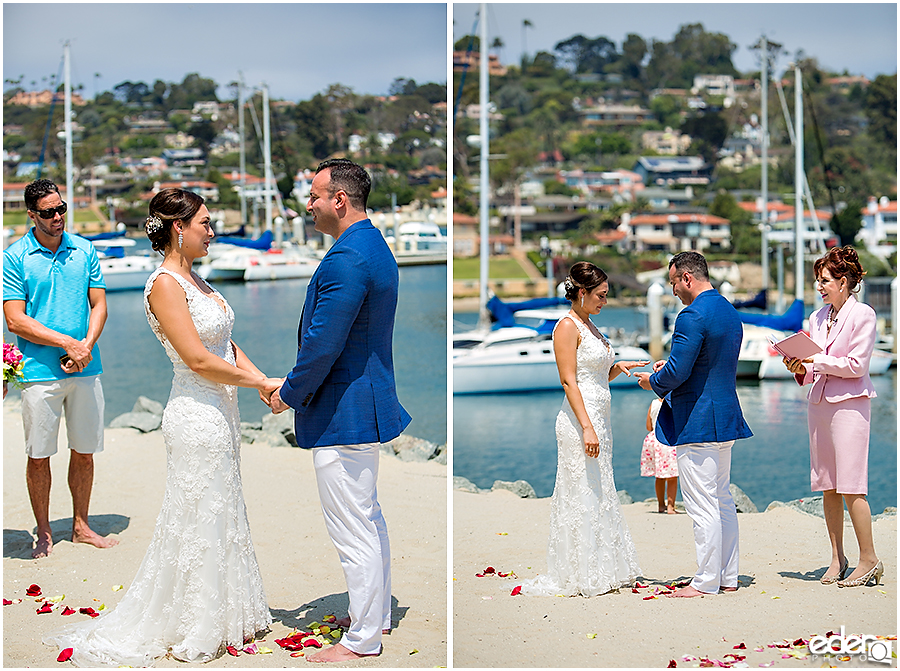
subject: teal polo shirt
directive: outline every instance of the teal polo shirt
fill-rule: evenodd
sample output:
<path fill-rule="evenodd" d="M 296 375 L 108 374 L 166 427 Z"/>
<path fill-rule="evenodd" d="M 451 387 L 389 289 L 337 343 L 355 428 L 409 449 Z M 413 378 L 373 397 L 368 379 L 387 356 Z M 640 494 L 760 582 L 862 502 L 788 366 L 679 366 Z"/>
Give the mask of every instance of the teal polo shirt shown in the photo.
<path fill-rule="evenodd" d="M 89 288 L 105 288 L 98 256 L 91 242 L 81 237 L 64 232 L 58 250 L 54 253 L 36 241 L 32 227 L 27 234 L 3 251 L 3 300 L 25 300 L 25 313 L 48 328 L 80 340 L 87 336 L 91 308 L 88 295 Z M 66 374 L 61 368 L 59 359 L 66 351 L 57 347 L 42 345 L 17 337 L 18 346 L 24 357 L 24 380 L 28 382 L 51 381 L 73 376 L 90 376 L 102 374 L 99 346 L 94 345 L 92 361 L 79 373 Z"/>

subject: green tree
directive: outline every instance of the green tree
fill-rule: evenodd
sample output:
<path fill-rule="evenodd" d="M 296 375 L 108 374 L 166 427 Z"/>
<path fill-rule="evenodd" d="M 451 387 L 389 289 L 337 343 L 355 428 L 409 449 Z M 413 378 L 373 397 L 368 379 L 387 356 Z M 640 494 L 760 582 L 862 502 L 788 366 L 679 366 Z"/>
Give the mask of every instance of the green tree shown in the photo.
<path fill-rule="evenodd" d="M 602 36 L 591 39 L 579 34 L 557 43 L 553 49 L 559 54 L 559 60 L 567 64 L 574 73 L 602 73 L 608 65 L 616 62 L 620 57 L 616 49 L 615 43 Z"/>
<path fill-rule="evenodd" d="M 871 82 L 866 97 L 865 113 L 869 123 L 867 132 L 877 141 L 883 142 L 888 146 L 896 148 L 897 140 L 897 75 L 879 75 Z"/>
<path fill-rule="evenodd" d="M 863 202 L 859 200 L 850 200 L 845 208 L 840 211 L 833 214 L 829 224 L 832 231 L 840 238 L 840 246 L 853 245 L 856 236 L 862 227 L 862 216 Z"/>
<path fill-rule="evenodd" d="M 297 133 L 309 144 L 312 155 L 317 159 L 322 160 L 331 154 L 334 146 L 329 133 L 330 124 L 328 106 L 327 102 L 322 94 L 318 93 L 307 101 L 301 101 L 294 107 L 293 114 L 297 127 Z"/>

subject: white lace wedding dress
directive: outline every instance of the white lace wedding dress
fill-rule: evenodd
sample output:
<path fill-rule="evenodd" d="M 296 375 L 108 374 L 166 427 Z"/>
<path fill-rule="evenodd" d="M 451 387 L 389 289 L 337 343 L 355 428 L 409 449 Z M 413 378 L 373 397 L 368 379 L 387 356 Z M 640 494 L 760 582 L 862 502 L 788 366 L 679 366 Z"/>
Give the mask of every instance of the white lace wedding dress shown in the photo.
<path fill-rule="evenodd" d="M 240 430 L 236 387 L 210 382 L 189 369 L 166 338 L 149 307 L 148 296 L 154 281 L 165 269 L 159 267 L 147 281 L 143 300 L 150 325 L 174 365 L 174 379 L 161 424 L 167 450 L 167 475 L 164 499 L 151 543 L 130 588 L 115 609 L 92 620 L 72 624 L 45 637 L 43 642 L 74 650 L 72 661 L 80 666 L 118 665 L 145 666 L 169 651 L 178 661 L 205 662 L 224 652 L 225 645 L 239 646 L 272 623 L 252 542 L 242 490 L 240 470 Z M 192 318 L 203 345 L 212 353 L 233 364 L 235 360 L 230 340 L 235 314 L 220 295 L 209 296 L 172 272 L 185 291 Z"/>
<path fill-rule="evenodd" d="M 595 459 L 586 456 L 580 425 L 566 398 L 557 417 L 558 464 L 554 491 L 551 501 L 548 572 L 522 584 L 522 593 L 532 595 L 596 596 L 633 584 L 640 573 L 635 548 L 620 507 L 612 470 L 611 396 L 608 381 L 609 370 L 614 362 L 614 352 L 606 341 L 596 337 L 582 322 L 566 314 L 576 325 L 582 338 L 576 353 L 576 379 L 589 417 L 599 440 L 599 456 Z"/>

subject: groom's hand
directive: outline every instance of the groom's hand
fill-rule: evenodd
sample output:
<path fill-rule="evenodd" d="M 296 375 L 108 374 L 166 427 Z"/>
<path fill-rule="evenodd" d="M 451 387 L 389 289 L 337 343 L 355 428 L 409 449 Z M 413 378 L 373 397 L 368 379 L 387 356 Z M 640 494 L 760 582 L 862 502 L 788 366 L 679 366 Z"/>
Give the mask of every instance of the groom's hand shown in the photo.
<path fill-rule="evenodd" d="M 289 406 L 283 402 L 280 397 L 279 390 L 275 390 L 271 395 L 269 405 L 272 410 L 272 414 L 279 414 L 289 408 Z"/>
<path fill-rule="evenodd" d="M 650 391 L 653 390 L 649 382 L 650 373 L 646 372 L 637 372 L 633 374 L 638 380 L 640 388 Z"/>

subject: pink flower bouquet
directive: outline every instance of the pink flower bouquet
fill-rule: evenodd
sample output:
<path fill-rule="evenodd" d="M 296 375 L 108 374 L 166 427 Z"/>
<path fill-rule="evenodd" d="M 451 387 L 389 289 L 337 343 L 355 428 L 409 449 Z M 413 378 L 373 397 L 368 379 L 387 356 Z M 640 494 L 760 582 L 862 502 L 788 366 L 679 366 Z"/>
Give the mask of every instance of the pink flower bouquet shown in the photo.
<path fill-rule="evenodd" d="M 23 378 L 23 356 L 18 348 L 13 344 L 3 342 L 3 379 L 4 383 L 11 383 L 17 386 L 21 385 Z"/>

